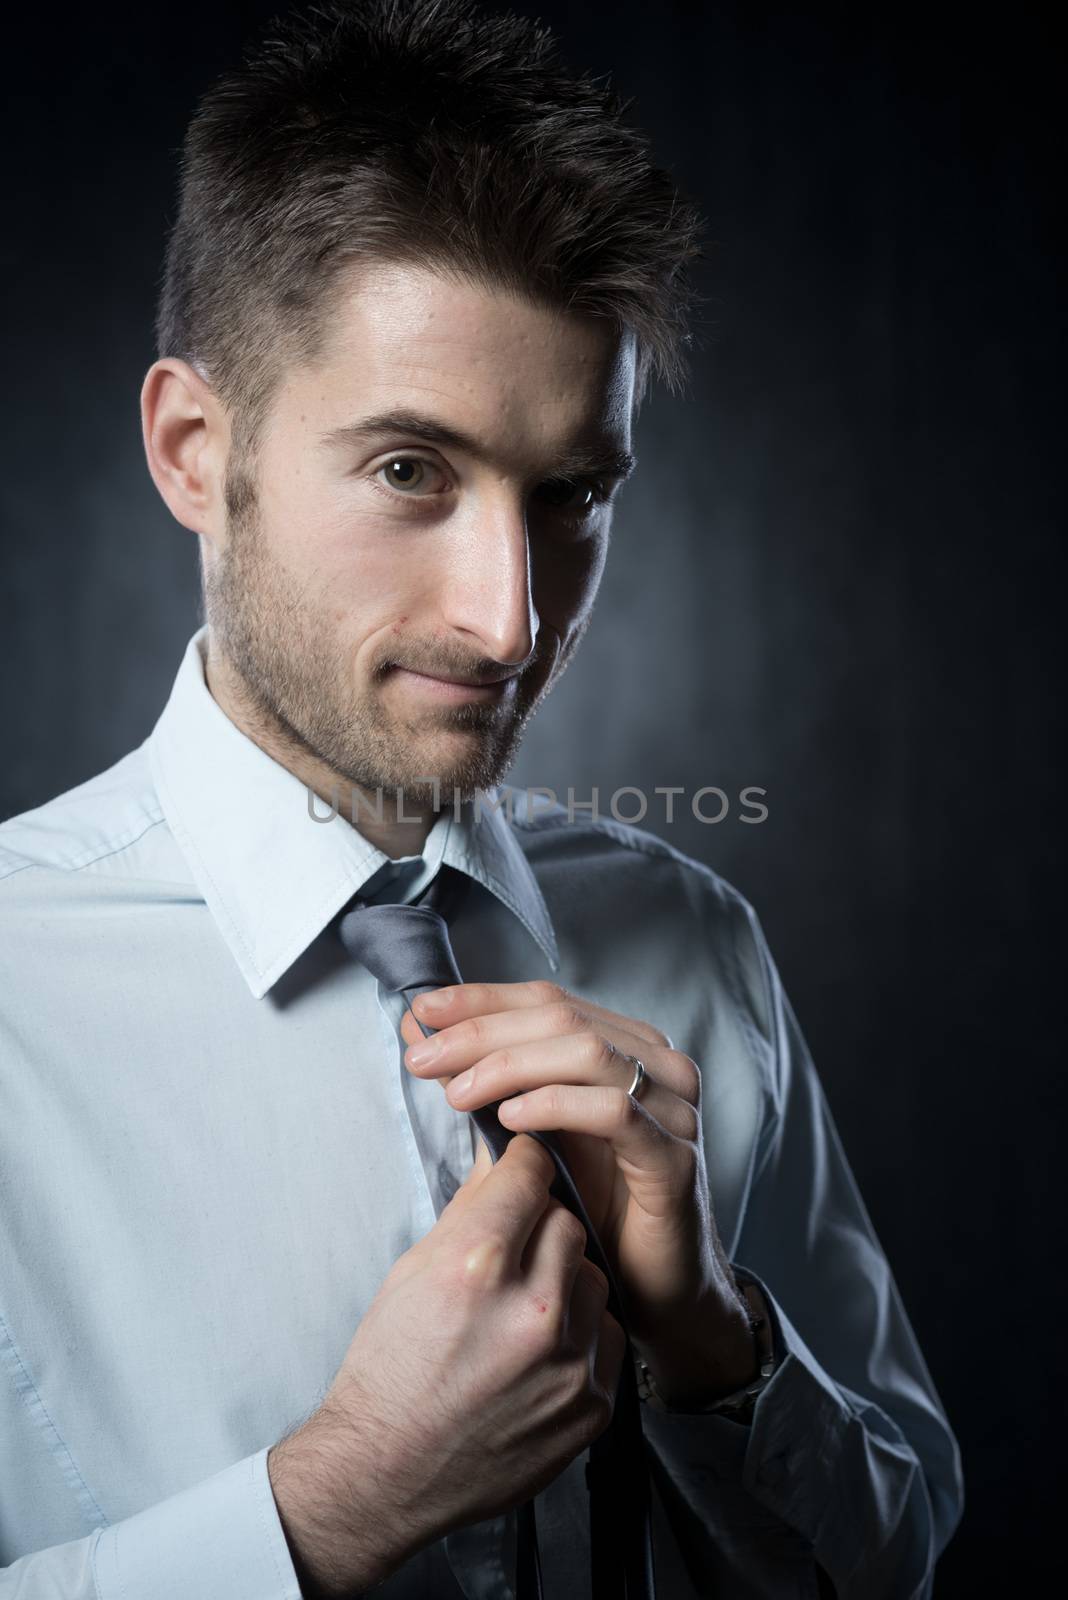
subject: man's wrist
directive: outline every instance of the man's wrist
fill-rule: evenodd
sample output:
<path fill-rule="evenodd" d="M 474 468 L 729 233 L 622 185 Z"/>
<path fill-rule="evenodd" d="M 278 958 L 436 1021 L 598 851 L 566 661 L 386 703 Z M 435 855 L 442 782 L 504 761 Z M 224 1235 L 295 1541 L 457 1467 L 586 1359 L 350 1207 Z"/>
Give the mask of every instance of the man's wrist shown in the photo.
<path fill-rule="evenodd" d="M 741 1284 L 736 1316 L 733 1309 L 721 1318 L 714 1331 L 694 1344 L 694 1328 L 687 1329 L 685 1336 L 638 1346 L 636 1350 L 640 1396 L 658 1409 L 693 1412 L 723 1409 L 725 1414 L 745 1421 L 757 1394 L 769 1379 L 774 1367 L 770 1321 L 760 1290 L 754 1283 Z"/>
<path fill-rule="evenodd" d="M 280 1521 L 304 1600 L 358 1600 L 364 1591 L 383 1579 L 405 1560 L 407 1551 L 398 1545 L 393 1519 L 382 1515 L 358 1493 L 357 1485 L 366 1490 L 374 1481 L 373 1472 L 361 1470 L 353 1463 L 350 1430 L 338 1429 L 318 1413 L 306 1424 L 267 1451 L 268 1474 Z"/>

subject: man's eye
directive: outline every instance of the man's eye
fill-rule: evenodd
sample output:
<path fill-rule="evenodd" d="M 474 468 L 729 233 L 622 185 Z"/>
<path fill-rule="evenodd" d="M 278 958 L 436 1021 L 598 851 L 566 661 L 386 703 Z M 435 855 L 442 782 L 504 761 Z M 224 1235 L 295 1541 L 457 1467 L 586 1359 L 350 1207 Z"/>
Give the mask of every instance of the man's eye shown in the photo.
<path fill-rule="evenodd" d="M 540 487 L 539 494 L 546 503 L 556 509 L 579 515 L 584 514 L 609 497 L 603 485 L 582 481 L 562 480 L 549 480 Z"/>
<path fill-rule="evenodd" d="M 392 489 L 403 494 L 414 495 L 420 492 L 435 492 L 432 481 L 435 473 L 441 478 L 445 477 L 440 468 L 428 461 L 416 457 L 398 456 L 391 459 L 376 471 L 376 476 L 384 475 L 382 480 Z"/>

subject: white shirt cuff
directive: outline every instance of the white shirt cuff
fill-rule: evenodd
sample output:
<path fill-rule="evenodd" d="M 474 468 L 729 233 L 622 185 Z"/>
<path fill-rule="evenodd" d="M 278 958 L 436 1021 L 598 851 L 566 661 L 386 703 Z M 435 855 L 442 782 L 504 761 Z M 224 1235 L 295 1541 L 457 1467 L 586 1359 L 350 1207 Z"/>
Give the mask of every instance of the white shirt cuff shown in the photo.
<path fill-rule="evenodd" d="M 206 1600 L 301 1600 L 301 1594 L 269 1481 L 266 1447 L 212 1476 L 103 1530 L 95 1554 L 95 1578 L 101 1600 Z"/>

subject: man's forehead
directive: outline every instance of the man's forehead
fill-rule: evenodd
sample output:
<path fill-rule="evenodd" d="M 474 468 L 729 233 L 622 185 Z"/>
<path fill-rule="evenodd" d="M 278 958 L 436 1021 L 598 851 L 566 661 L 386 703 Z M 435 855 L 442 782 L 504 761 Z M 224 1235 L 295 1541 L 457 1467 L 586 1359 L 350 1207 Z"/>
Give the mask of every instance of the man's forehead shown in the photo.
<path fill-rule="evenodd" d="M 401 348 L 429 345 L 442 360 L 451 347 L 488 354 L 503 346 L 539 354 L 547 340 L 559 346 L 560 353 L 579 367 L 606 356 L 619 342 L 619 334 L 606 319 L 579 314 L 494 282 L 463 275 L 443 267 L 402 262 L 367 262 L 339 277 L 333 306 L 340 336 Z"/>
<path fill-rule="evenodd" d="M 332 419 L 338 429 L 364 418 L 406 413 L 434 419 L 483 439 L 500 431 L 559 442 L 561 438 L 628 449 L 634 378 L 634 338 L 603 319 L 575 315 L 487 285 L 449 279 L 425 268 L 381 263 L 354 276 L 335 298 L 316 370 L 322 402 L 345 413 Z"/>

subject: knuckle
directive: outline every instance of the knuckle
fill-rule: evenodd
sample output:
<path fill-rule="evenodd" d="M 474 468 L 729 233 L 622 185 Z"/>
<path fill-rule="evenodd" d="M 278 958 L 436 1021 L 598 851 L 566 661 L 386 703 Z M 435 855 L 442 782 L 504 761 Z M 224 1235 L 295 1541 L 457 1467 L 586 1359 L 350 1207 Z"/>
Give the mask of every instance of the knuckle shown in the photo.
<path fill-rule="evenodd" d="M 548 979 L 533 980 L 529 990 L 537 1003 L 548 1005 L 553 1005 L 566 998 L 566 991 L 559 985 Z"/>
<path fill-rule="evenodd" d="M 603 1270 L 586 1256 L 580 1266 L 580 1270 L 587 1279 L 592 1287 L 607 1301 L 610 1288 L 609 1281 Z M 583 1234 L 585 1242 L 585 1232 L 583 1228 Z"/>
<path fill-rule="evenodd" d="M 683 1052 L 673 1051 L 672 1058 L 677 1070 L 680 1083 L 678 1094 L 692 1104 L 696 1104 L 700 1097 L 702 1081 L 700 1069 L 695 1061 Z"/>
<path fill-rule="evenodd" d="M 674 1148 L 674 1177 L 673 1188 L 677 1187 L 679 1194 L 691 1195 L 698 1175 L 700 1156 L 697 1142 L 675 1136 L 673 1140 Z"/>
<path fill-rule="evenodd" d="M 538 1097 L 537 1104 L 540 1113 L 550 1118 L 556 1115 L 560 1110 L 560 1086 L 554 1084 L 543 1086 L 536 1091 Z"/>
<path fill-rule="evenodd" d="M 555 1219 L 555 1226 L 571 1252 L 578 1254 L 585 1252 L 587 1233 L 582 1221 L 570 1211 L 562 1207 Z"/>
<path fill-rule="evenodd" d="M 485 1017 L 477 1015 L 467 1019 L 462 1032 L 462 1040 L 465 1044 L 469 1042 L 477 1044 L 482 1042 L 486 1036 L 487 1030 Z"/>
<path fill-rule="evenodd" d="M 599 1391 L 591 1377 L 591 1362 L 589 1352 L 584 1350 L 567 1363 L 564 1385 L 570 1411 L 574 1413 L 586 1413 L 592 1401 L 596 1401 Z"/>
<path fill-rule="evenodd" d="M 556 1175 L 556 1165 L 552 1155 L 542 1140 L 529 1134 L 521 1134 L 517 1137 L 533 1148 L 533 1156 L 537 1163 L 535 1174 L 538 1187 L 536 1193 L 543 1210 L 549 1195 L 549 1189 Z"/>
<path fill-rule="evenodd" d="M 623 1127 L 641 1120 L 645 1114 L 634 1097 L 626 1090 L 622 1088 L 610 1090 L 612 1101 L 612 1113 L 618 1126 Z"/>
<path fill-rule="evenodd" d="M 587 1030 L 581 1036 L 581 1050 L 586 1061 L 594 1068 L 602 1068 L 612 1061 L 618 1053 L 615 1046 L 603 1036 L 592 1030 Z"/>
<path fill-rule="evenodd" d="M 565 1034 L 585 1030 L 588 1020 L 570 997 L 565 997 L 553 1003 L 551 1021 L 554 1031 Z"/>
<path fill-rule="evenodd" d="M 513 1050 L 507 1047 L 502 1047 L 495 1050 L 483 1060 L 483 1067 L 493 1071 L 498 1071 L 505 1074 L 509 1073 L 514 1069 L 515 1059 Z"/>
<path fill-rule="evenodd" d="M 520 1204 L 527 1210 L 536 1208 L 539 1203 L 544 1204 L 547 1192 L 546 1181 L 539 1171 L 528 1167 L 516 1173 L 516 1183 L 518 1188 Z"/>
<path fill-rule="evenodd" d="M 507 1257 L 506 1241 L 501 1235 L 482 1230 L 477 1238 L 457 1238 L 454 1246 L 442 1254 L 440 1262 L 436 1264 L 435 1271 L 449 1288 L 461 1294 L 477 1298 L 498 1287 L 504 1276 Z"/>
<path fill-rule="evenodd" d="M 680 1102 L 678 1117 L 679 1123 L 679 1137 L 691 1145 L 698 1142 L 702 1133 L 702 1120 L 696 1106 L 689 1101 Z"/>

